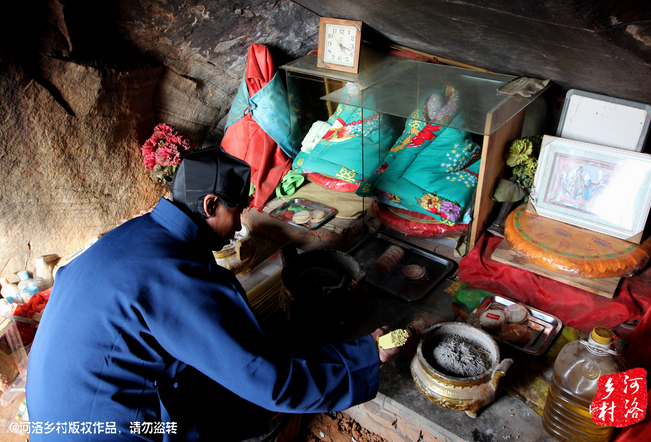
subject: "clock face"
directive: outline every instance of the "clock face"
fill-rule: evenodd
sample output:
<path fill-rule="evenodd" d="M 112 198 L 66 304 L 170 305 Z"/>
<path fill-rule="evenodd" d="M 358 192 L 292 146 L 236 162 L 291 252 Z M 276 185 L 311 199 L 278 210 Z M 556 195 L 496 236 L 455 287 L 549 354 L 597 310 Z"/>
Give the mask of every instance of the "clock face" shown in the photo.
<path fill-rule="evenodd" d="M 355 60 L 355 50 L 357 35 L 357 31 L 354 26 L 350 26 L 331 24 L 326 24 L 326 30 L 324 52 L 323 56 L 325 62 L 353 68 Z"/>

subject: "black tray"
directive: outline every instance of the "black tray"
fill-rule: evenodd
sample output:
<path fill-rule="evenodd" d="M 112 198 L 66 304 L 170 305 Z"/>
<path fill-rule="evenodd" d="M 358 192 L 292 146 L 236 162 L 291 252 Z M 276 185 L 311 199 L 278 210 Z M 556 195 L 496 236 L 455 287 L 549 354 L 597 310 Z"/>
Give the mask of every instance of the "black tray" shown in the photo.
<path fill-rule="evenodd" d="M 366 282 L 371 285 L 408 301 L 415 301 L 424 297 L 448 275 L 456 266 L 456 262 L 404 241 L 380 233 L 376 233 L 366 237 L 356 244 L 348 253 L 355 258 L 367 274 Z M 374 265 L 376 261 L 390 245 L 396 245 L 402 248 L 405 253 L 404 258 L 390 274 L 386 276 L 376 271 Z M 423 279 L 413 280 L 404 276 L 402 272 L 403 267 L 410 264 L 417 264 L 425 269 L 426 275 Z"/>

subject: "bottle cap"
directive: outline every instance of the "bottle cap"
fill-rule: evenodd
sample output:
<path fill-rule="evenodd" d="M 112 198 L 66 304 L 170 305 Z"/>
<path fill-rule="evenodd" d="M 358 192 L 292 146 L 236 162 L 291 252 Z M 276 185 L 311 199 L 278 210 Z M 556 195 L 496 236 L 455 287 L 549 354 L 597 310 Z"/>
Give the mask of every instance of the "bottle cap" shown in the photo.
<path fill-rule="evenodd" d="M 591 335 L 594 341 L 600 344 L 609 344 L 612 340 L 614 336 L 613 332 L 607 328 L 603 327 L 595 327 L 593 330 Z"/>
<path fill-rule="evenodd" d="M 21 270 L 23 271 L 19 271 L 17 274 L 21 280 L 24 280 L 29 279 L 29 275 L 27 271 L 25 270 Z"/>
<path fill-rule="evenodd" d="M 0 280 L 0 284 L 3 286 L 7 284 L 9 284 L 8 278 L 6 277 L 1 277 Z"/>

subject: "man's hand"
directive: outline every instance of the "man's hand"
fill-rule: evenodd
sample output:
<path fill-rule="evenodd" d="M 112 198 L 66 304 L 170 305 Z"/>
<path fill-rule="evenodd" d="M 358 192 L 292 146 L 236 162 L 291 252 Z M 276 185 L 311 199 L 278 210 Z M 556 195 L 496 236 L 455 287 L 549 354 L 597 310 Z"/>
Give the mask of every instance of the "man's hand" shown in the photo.
<path fill-rule="evenodd" d="M 400 347 L 395 347 L 387 350 L 383 349 L 378 345 L 378 341 L 379 337 L 385 334 L 390 332 L 389 326 L 384 326 L 377 329 L 371 334 L 376 344 L 377 350 L 378 348 L 379 357 L 381 364 L 385 363 L 395 354 L 400 350 Z"/>

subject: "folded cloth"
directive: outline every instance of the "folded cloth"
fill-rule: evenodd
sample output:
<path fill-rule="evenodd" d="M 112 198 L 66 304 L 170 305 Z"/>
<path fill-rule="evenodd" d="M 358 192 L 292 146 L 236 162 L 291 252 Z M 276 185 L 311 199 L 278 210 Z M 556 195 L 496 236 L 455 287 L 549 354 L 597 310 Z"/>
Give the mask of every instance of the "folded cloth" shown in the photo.
<path fill-rule="evenodd" d="M 527 77 L 519 77 L 508 82 L 497 89 L 498 92 L 510 95 L 514 95 L 518 94 L 524 97 L 530 97 L 546 87 L 550 80 L 543 80 Z"/>
<path fill-rule="evenodd" d="M 326 122 L 322 121 L 316 121 L 311 127 L 302 142 L 301 152 L 310 153 L 326 133 L 331 129 L 332 125 Z"/>
<path fill-rule="evenodd" d="M 274 63 L 268 48 L 261 44 L 252 44 L 249 49 L 246 72 L 242 79 L 239 89 L 228 115 L 225 132 L 221 145 L 228 153 L 248 163 L 251 168 L 251 181 L 255 186 L 255 194 L 250 206 L 261 211 L 285 174 L 291 167 L 292 145 L 290 131 L 289 108 L 287 92 Z"/>
<path fill-rule="evenodd" d="M 493 260 L 491 256 L 503 239 L 484 232 L 473 248 L 459 263 L 458 278 L 467 282 L 468 288 L 479 288 L 517 300 L 558 317 L 566 325 L 584 332 L 589 332 L 596 326 L 612 328 L 623 323 L 641 319 L 651 307 L 651 269 L 649 265 L 635 276 L 623 278 L 615 297 L 611 299 L 517 268 Z"/>
<path fill-rule="evenodd" d="M 403 132 L 378 168 L 364 180 L 357 191 L 358 195 L 373 198 L 382 203 L 418 212 L 450 225 L 469 222 L 466 216 L 470 208 L 479 176 L 481 147 L 473 140 L 470 133 L 450 126 L 452 122 L 457 126 L 462 124 L 463 116 L 459 103 L 460 92 L 451 85 L 441 90 L 436 90 L 422 99 L 419 105 L 412 113 L 407 121 Z M 429 106 L 436 108 L 435 119 L 427 123 L 424 118 L 430 114 Z M 446 101 L 445 106 L 440 103 L 443 96 Z"/>
<path fill-rule="evenodd" d="M 395 128 L 399 120 L 373 110 L 375 97 L 371 94 L 364 98 L 364 107 L 346 103 L 357 102 L 352 84 L 347 82 L 342 91 L 342 100 L 334 112 L 327 120 L 327 124 L 331 126 L 318 140 L 316 144 L 300 151 L 293 160 L 292 169 L 302 173 L 318 173 L 358 185 L 365 177 L 365 173 L 370 173 L 378 167 L 382 159 L 387 155 L 397 136 Z M 321 128 L 317 126 L 316 131 L 320 132 Z"/>

